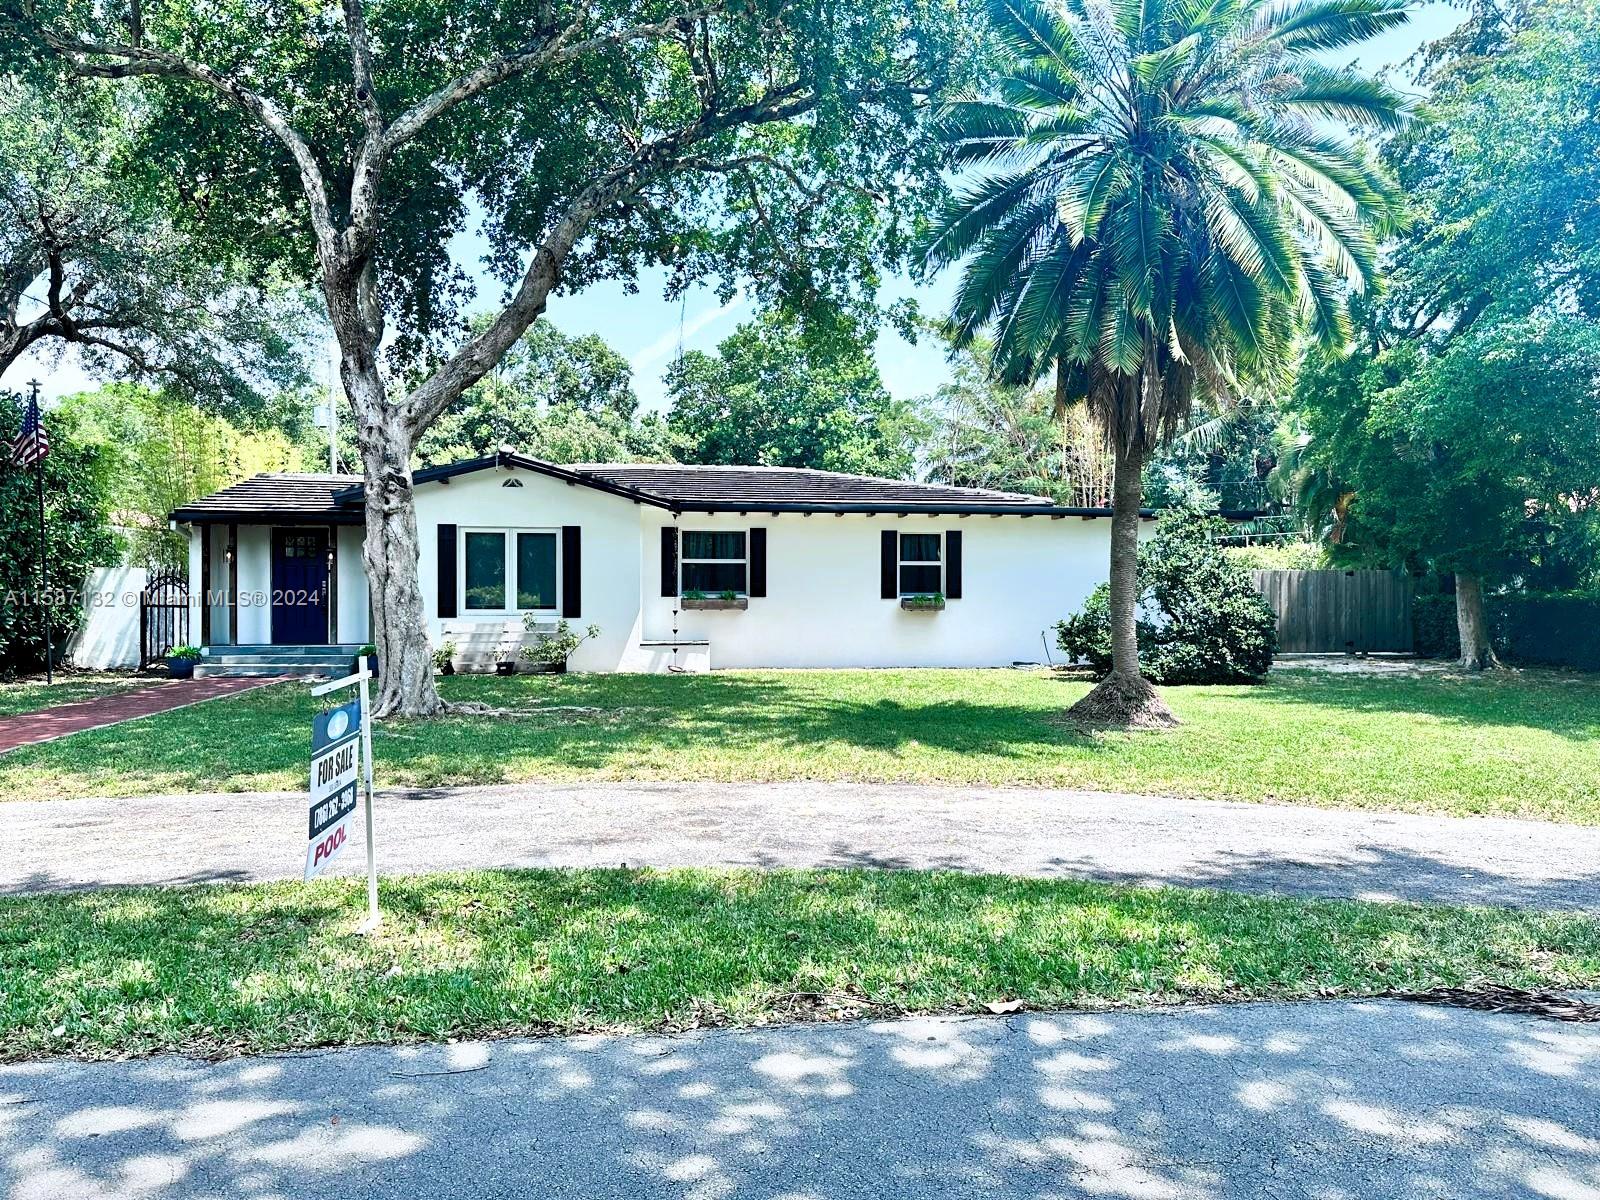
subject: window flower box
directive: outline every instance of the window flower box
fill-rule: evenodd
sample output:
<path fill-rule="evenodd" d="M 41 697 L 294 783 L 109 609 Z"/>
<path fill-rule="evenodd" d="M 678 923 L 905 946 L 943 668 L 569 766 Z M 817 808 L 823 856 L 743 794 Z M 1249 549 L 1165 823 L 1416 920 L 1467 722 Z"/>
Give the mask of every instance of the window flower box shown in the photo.
<path fill-rule="evenodd" d="M 937 611 L 942 610 L 946 607 L 945 597 L 939 593 L 932 595 L 906 595 L 901 597 L 901 608 L 906 611 Z"/>
<path fill-rule="evenodd" d="M 748 597 L 744 595 L 728 596 L 696 596 L 684 595 L 680 599 L 682 609 L 687 610 L 717 611 L 722 610 L 746 610 L 748 606 Z"/>

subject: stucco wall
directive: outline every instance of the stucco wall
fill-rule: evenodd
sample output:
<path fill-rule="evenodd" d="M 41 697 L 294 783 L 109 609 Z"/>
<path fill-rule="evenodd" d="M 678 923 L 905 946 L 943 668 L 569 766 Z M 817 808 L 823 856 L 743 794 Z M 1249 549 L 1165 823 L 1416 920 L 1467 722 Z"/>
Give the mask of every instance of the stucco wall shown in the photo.
<path fill-rule="evenodd" d="M 440 482 L 420 484 L 415 491 L 421 543 L 419 569 L 430 637 L 437 646 L 441 638 L 437 607 L 438 585 L 437 527 L 441 522 L 458 525 L 458 536 L 468 528 L 556 529 L 568 524 L 582 527 L 581 615 L 572 622 L 575 626 L 600 625 L 601 637 L 582 646 L 570 663 L 572 670 L 616 670 L 639 635 L 640 553 L 640 507 L 631 501 L 530 471 L 491 469 Z M 471 612 L 461 608 L 455 621 L 481 620 L 502 623 L 520 618 L 520 614 Z M 522 487 L 502 486 L 514 478 Z"/>
<path fill-rule="evenodd" d="M 746 516 L 685 514 L 676 522 L 681 530 L 767 528 L 769 593 L 742 611 L 682 611 L 677 618 L 679 635 L 710 639 L 712 667 L 792 667 L 995 666 L 1044 659 L 1041 631 L 1077 608 L 1107 572 L 1110 522 L 1103 520 L 970 516 L 848 516 L 752 513 Z M 886 528 L 915 534 L 960 530 L 963 535 L 963 596 L 935 612 L 906 612 L 896 600 L 880 599 L 880 536 Z M 645 637 L 667 637 L 672 630 L 674 601 L 660 594 L 660 528 L 672 515 L 652 508 L 644 514 Z"/>
<path fill-rule="evenodd" d="M 752 514 L 686 514 L 676 521 L 680 530 L 767 529 L 768 591 L 740 612 L 679 611 L 675 636 L 709 639 L 712 667 L 1000 666 L 1043 659 L 1052 624 L 1077 608 L 1107 572 L 1110 521 L 1072 518 Z M 430 639 L 439 642 L 437 527 L 511 529 L 582 528 L 581 614 L 574 624 L 599 624 L 603 634 L 575 654 L 571 667 L 581 671 L 648 669 L 654 659 L 638 643 L 674 636 L 674 599 L 660 595 L 660 529 L 674 520 L 667 511 L 532 472 L 498 468 L 418 486 L 419 572 Z M 936 533 L 959 529 L 963 535 L 963 595 L 938 612 L 908 612 L 880 595 L 880 534 L 884 529 Z M 339 638 L 345 643 L 368 639 L 368 600 L 360 558 L 360 527 L 339 530 Z M 240 525 L 238 538 L 240 592 L 270 596 L 270 528 Z M 270 641 L 270 606 L 240 605 L 240 642 Z M 462 607 L 451 621 L 507 622 L 521 616 L 512 612 L 469 612 Z M 198 544 L 190 564 L 198 585 Z"/>

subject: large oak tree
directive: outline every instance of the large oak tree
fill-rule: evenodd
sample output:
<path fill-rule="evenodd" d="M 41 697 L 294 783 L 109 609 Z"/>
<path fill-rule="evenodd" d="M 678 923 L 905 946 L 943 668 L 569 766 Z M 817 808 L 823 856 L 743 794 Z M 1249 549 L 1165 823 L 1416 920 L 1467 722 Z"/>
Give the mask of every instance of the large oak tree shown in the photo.
<path fill-rule="evenodd" d="M 384 668 L 376 711 L 417 715 L 440 711 L 424 632 L 410 461 L 429 426 L 513 347 L 558 291 L 667 262 L 679 281 L 713 272 L 747 274 L 758 293 L 824 307 L 844 289 L 871 290 L 874 262 L 899 250 L 900 196 L 933 178 L 934 163 L 912 136 L 929 97 L 963 61 L 957 40 L 970 25 L 953 3 L 936 0 L 643 0 L 361 0 L 293 5 L 253 0 L 214 5 L 184 0 L 0 0 L 21 70 L 60 64 L 76 74 L 134 82 L 155 115 L 150 150 L 180 181 L 185 211 L 216 237 L 300 272 L 321 288 L 338 342 L 341 378 L 356 426 L 366 493 L 365 565 L 372 592 L 375 640 Z M 460 314 L 473 284 L 448 251 L 477 205 L 507 297 L 490 322 L 470 334 Z"/>

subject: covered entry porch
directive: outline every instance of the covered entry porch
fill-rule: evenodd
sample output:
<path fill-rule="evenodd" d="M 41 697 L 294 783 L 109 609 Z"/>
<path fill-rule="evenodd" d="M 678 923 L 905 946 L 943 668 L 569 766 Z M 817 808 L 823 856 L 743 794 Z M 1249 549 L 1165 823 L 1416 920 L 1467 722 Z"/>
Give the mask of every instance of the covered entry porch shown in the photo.
<path fill-rule="evenodd" d="M 173 527 L 189 530 L 190 627 L 208 658 L 238 658 L 270 652 L 278 658 L 357 649 L 371 638 L 370 601 L 361 555 L 363 534 L 361 507 L 344 503 L 342 494 L 360 481 L 355 476 L 266 473 L 200 499 L 172 514 Z"/>

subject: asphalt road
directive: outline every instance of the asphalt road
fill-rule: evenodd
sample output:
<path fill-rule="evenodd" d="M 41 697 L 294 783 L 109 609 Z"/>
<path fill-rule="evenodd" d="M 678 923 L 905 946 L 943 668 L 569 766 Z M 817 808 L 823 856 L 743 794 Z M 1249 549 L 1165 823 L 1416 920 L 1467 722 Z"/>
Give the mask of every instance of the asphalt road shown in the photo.
<path fill-rule="evenodd" d="M 956 1200 L 1292 1200 L 1466 1200 L 1470 1198 L 1592 1197 L 1600 1187 L 1600 1027 L 1402 1004 L 1373 1002 L 1244 1006 L 1129 1014 L 921 1020 L 646 1038 L 572 1038 L 343 1051 L 208 1063 L 169 1058 L 108 1064 L 45 1062 L 0 1068 L 0 1194 L 12 1200 L 525 1200 L 893 1200 L 905 1196 Z"/>
<path fill-rule="evenodd" d="M 849 866 L 959 870 L 1217 887 L 1242 891 L 1573 909 L 1600 909 L 1600 829 L 1485 818 L 1454 818 L 1048 790 L 837 784 L 594 783 L 578 785 L 529 784 L 381 794 L 375 807 L 380 870 L 391 873 L 481 867 L 627 865 Z M 235 794 L 4 803 L 7 853 L 0 862 L 0 894 L 129 883 L 185 883 L 294 877 L 302 870 L 306 821 L 305 798 L 288 794 Z M 347 871 L 364 869 L 357 845 L 344 857 Z"/>

